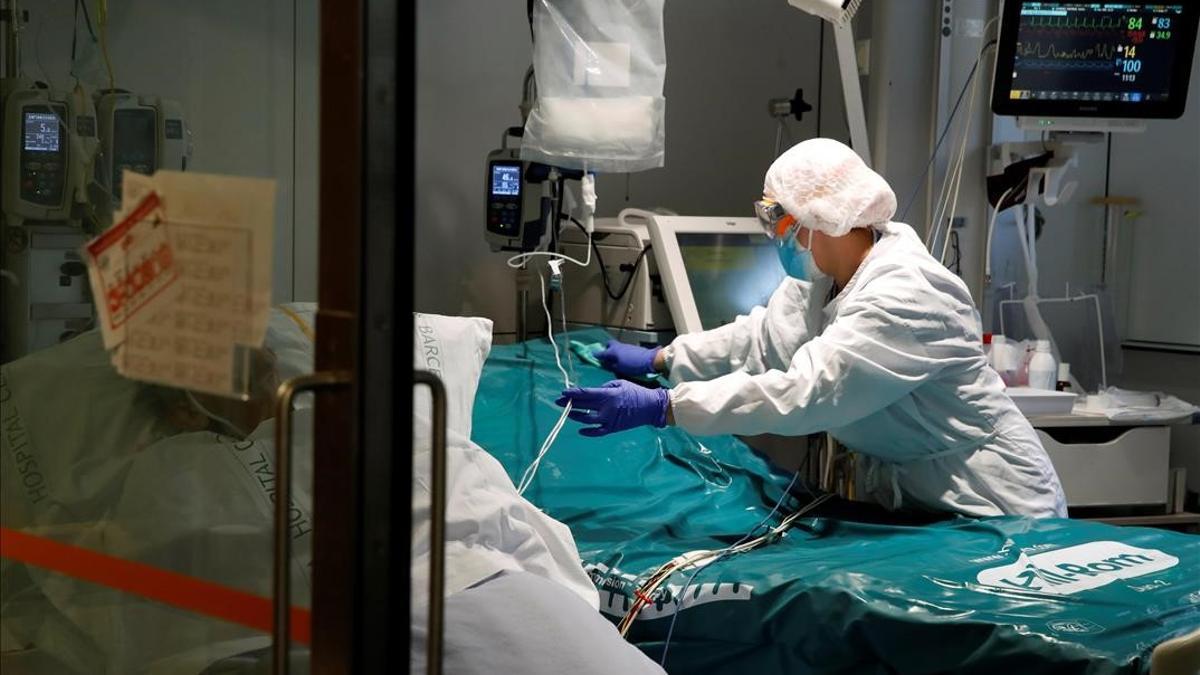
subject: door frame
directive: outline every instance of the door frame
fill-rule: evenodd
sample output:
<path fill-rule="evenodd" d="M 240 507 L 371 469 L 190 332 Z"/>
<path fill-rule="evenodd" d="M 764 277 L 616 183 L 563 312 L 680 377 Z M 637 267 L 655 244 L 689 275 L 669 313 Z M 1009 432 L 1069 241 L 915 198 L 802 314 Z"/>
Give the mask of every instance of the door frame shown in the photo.
<path fill-rule="evenodd" d="M 314 673 L 397 672 L 397 662 L 408 663 L 407 648 L 399 655 L 400 637 L 410 635 L 412 369 L 407 355 L 412 351 L 415 118 L 415 4 L 381 0 L 320 0 L 319 257 L 316 370 L 348 370 L 354 374 L 354 384 L 347 390 L 317 394 L 315 403 L 314 454 L 314 517 L 312 661 Z"/>

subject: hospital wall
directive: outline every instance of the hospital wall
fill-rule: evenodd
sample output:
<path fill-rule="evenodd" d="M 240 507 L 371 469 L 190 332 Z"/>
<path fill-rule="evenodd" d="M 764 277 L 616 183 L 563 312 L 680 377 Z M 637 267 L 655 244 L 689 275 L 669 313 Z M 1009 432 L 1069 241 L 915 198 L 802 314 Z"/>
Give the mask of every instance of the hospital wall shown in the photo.
<path fill-rule="evenodd" d="M 427 312 L 483 315 L 495 320 L 497 334 L 515 331 L 514 275 L 503 263 L 508 254 L 490 252 L 484 240 L 484 164 L 488 151 L 498 148 L 504 127 L 520 124 L 521 83 L 532 53 L 524 3 L 457 0 L 424 0 L 418 3 L 417 178 L 417 234 L 416 308 Z M 666 167 L 630 175 L 604 175 L 598 181 L 598 215 L 610 217 L 626 206 L 667 208 L 686 215 L 750 215 L 750 203 L 761 194 L 763 173 L 773 158 L 776 126 L 767 112 L 768 98 L 789 97 L 800 87 L 809 103 L 817 103 L 820 22 L 782 2 L 740 2 L 736 0 L 690 0 L 666 2 Z M 820 133 L 842 139 L 848 138 L 831 31 L 826 33 Z M 817 110 L 788 125 L 793 142 L 817 135 Z"/>
<path fill-rule="evenodd" d="M 205 0 L 124 0 L 109 3 L 108 39 L 116 86 L 140 94 L 164 97 L 182 103 L 194 148 L 188 170 L 274 178 L 278 184 L 273 255 L 273 291 L 275 301 L 316 300 L 317 108 L 318 0 Z M 71 50 L 75 0 L 41 0 L 20 3 L 30 16 L 22 40 L 24 74 L 66 90 L 73 88 Z M 86 83 L 107 87 L 107 77 L 99 50 L 89 44 L 81 14 L 75 70 Z"/>
<path fill-rule="evenodd" d="M 1200 338 L 1200 221 L 1200 54 L 1194 56 L 1186 113 L 1178 120 L 1149 120 L 1145 134 L 1113 134 L 1111 161 L 1105 141 L 1077 146 L 1079 164 L 1069 178 L 1079 183 L 1074 198 L 1065 205 L 1040 208 L 1046 222 L 1038 242 L 1040 296 L 1061 298 L 1069 287 L 1077 291 L 1101 283 L 1105 208 L 1088 202 L 1092 198 L 1108 194 L 1139 199 L 1138 217 L 1124 219 L 1125 237 L 1115 263 L 1120 273 L 1112 294 L 1119 333 L 1124 339 L 1163 343 L 1163 349 L 1122 349 L 1122 369 L 1111 384 L 1135 390 L 1163 391 L 1200 405 Z M 993 264 L 996 283 L 1016 282 L 1016 298 L 1025 293 L 1024 269 L 1011 210 L 998 219 Z M 1189 489 L 1200 492 L 1200 426 L 1181 426 L 1172 428 L 1172 465 L 1187 467 Z M 1006 119 L 996 118 L 995 140 L 1033 140 L 1037 136 L 1022 134 Z"/>
<path fill-rule="evenodd" d="M 1200 267 L 1193 263 L 1200 258 L 1200 75 L 1200 52 L 1195 53 L 1186 112 L 1179 120 L 1149 120 L 1144 134 L 1112 134 L 1111 159 L 1104 138 L 1091 143 L 1073 144 L 1079 163 L 1067 176 L 1079 186 L 1067 204 L 1039 207 L 1046 224 L 1038 242 L 1040 296 L 1061 297 L 1069 288 L 1079 290 L 1102 282 L 1105 208 L 1089 201 L 1106 195 L 1135 198 L 1140 201 L 1136 216 L 1124 218 L 1120 226 L 1125 236 L 1112 264 L 1118 272 L 1112 298 L 1117 303 L 1122 335 L 1127 339 L 1200 349 Z M 1018 292 L 1023 294 L 1025 274 L 1011 210 L 998 219 L 993 269 L 997 282 L 1016 281 Z M 1036 135 L 1019 132 L 1008 118 L 996 118 L 995 142 L 1036 139 Z"/>
<path fill-rule="evenodd" d="M 1132 339 L 1188 343 L 1196 350 L 1191 353 L 1124 349 L 1124 370 L 1118 383 L 1125 388 L 1166 391 L 1200 406 L 1200 264 L 1200 181 L 1200 50 L 1194 56 L 1186 114 L 1179 120 L 1150 122 L 1145 135 L 1114 136 L 1111 176 L 1112 194 L 1138 197 L 1143 215 L 1126 225 L 1130 235 L 1121 254 L 1127 273 L 1122 280 L 1126 291 L 1119 296 L 1127 304 L 1126 335 Z M 1189 490 L 1200 492 L 1200 426 L 1183 426 L 1172 429 L 1172 465 L 1187 468 Z"/>

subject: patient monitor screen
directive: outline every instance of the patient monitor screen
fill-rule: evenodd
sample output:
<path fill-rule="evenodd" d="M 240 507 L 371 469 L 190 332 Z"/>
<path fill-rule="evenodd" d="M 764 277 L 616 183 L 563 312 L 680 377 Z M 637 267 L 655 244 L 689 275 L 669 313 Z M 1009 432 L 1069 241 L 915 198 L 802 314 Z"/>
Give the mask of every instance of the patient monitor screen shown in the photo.
<path fill-rule="evenodd" d="M 706 331 L 731 322 L 739 315 L 747 314 L 753 307 L 765 304 L 785 276 L 774 245 L 764 235 L 703 233 L 676 233 L 687 276 L 702 326 Z"/>
<path fill-rule="evenodd" d="M 1184 37 L 1184 6 L 1179 3 L 1097 2 L 1036 2 L 1024 1 L 1020 10 L 1010 98 L 1059 101 L 1114 102 L 1141 104 L 1166 101 L 1171 97 L 1172 78 L 1180 42 Z"/>

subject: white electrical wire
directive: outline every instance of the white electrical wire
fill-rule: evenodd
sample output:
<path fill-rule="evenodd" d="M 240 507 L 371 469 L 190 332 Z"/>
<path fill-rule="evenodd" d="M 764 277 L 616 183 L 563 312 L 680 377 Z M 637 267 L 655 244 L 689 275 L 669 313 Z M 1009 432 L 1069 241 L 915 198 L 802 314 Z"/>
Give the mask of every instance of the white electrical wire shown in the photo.
<path fill-rule="evenodd" d="M 1015 186 L 1005 191 L 1001 196 L 993 208 L 990 216 L 986 234 L 984 266 L 985 274 L 985 279 L 991 279 L 991 256 L 995 225 L 999 213 L 1005 201 L 1015 188 Z"/>
<path fill-rule="evenodd" d="M 566 262 L 585 268 L 590 266 L 593 249 L 593 233 L 592 218 L 595 208 L 595 196 L 593 178 L 584 164 L 581 185 L 583 191 L 585 231 L 587 235 L 585 260 L 581 261 L 556 251 L 533 251 L 512 256 L 505 263 L 512 268 L 523 268 L 531 259 L 540 258 Z M 518 487 L 518 494 L 523 494 L 531 484 L 543 459 L 561 431 L 572 409 L 572 403 L 568 402 L 558 420 L 544 441 L 535 458 L 524 473 Z M 544 276 L 539 273 L 542 306 L 547 320 L 547 333 L 554 353 L 556 365 L 563 376 L 564 388 L 571 388 L 571 378 L 563 366 L 558 347 L 553 335 L 553 320 L 547 302 Z M 563 205 L 563 194 L 559 194 L 552 200 L 555 215 L 553 226 L 557 225 Z M 565 298 L 560 309 L 563 322 L 563 334 L 566 329 Z M 574 370 L 568 350 L 567 361 L 573 374 Z M 551 261 L 551 266 L 555 274 L 561 274 Z"/>
<path fill-rule="evenodd" d="M 925 243 L 926 247 L 932 252 L 936 239 L 937 233 L 940 229 L 941 225 L 941 214 L 944 209 L 944 205 L 945 197 L 948 193 L 948 188 L 953 172 L 954 161 L 952 152 L 951 158 L 947 165 L 947 169 L 943 178 L 943 182 L 938 194 L 937 201 L 935 205 L 929 221 L 929 227 L 926 232 Z"/>
<path fill-rule="evenodd" d="M 520 482 L 517 487 L 518 495 L 523 495 L 531 484 L 536 475 L 542 461 L 565 424 L 572 407 L 569 401 L 558 420 L 547 437 L 534 460 L 523 474 Z"/>
<path fill-rule="evenodd" d="M 1015 213 L 1018 237 L 1026 267 L 1026 271 L 1028 283 L 1027 294 L 1036 297 L 1038 293 L 1038 272 L 1034 255 L 1030 249 L 1033 239 L 1028 233 L 1035 225 L 1031 223 L 1027 225 L 1026 219 L 1025 204 L 1020 204 Z M 1035 211 L 1029 217 L 1036 219 Z"/>
<path fill-rule="evenodd" d="M 945 234 L 941 241 L 941 251 L 939 259 L 943 264 L 948 251 L 954 216 L 957 206 L 957 198 L 960 190 L 965 161 L 966 149 L 969 142 L 970 132 L 973 123 L 972 116 L 981 78 L 975 73 L 970 84 L 971 92 L 959 135 L 957 155 L 951 150 L 951 161 L 945 176 L 926 241 L 927 248 L 932 252 L 939 242 L 939 236 L 944 230 Z"/>
<path fill-rule="evenodd" d="M 973 120 L 972 115 L 975 102 L 982 79 L 977 69 L 973 69 L 968 84 L 971 88 L 971 96 L 968 103 L 968 109 L 963 119 L 960 135 L 958 155 L 956 159 L 952 151 L 950 164 L 947 169 L 934 211 L 934 217 L 930 219 L 930 226 L 926 233 L 925 242 L 931 253 L 938 244 L 938 236 L 944 229 L 946 234 L 943 240 L 940 260 L 944 262 L 949 248 L 950 237 L 965 161 L 965 153 Z M 998 21 L 998 17 L 994 17 L 985 24 L 984 35 Z M 986 44 L 976 64 L 978 67 L 988 46 Z"/>
<path fill-rule="evenodd" d="M 964 140 L 966 128 L 969 123 L 969 114 L 964 114 L 964 118 L 959 127 L 957 146 L 951 145 L 946 171 L 930 221 L 930 227 L 927 233 L 926 246 L 932 251 L 936 245 L 949 203 L 955 178 L 958 173 L 959 164 L 958 160 Z M 974 92 L 973 81 L 968 83 Z M 953 151 L 956 146 L 959 152 Z"/>
<path fill-rule="evenodd" d="M 559 302 L 562 332 L 565 336 L 567 332 L 567 323 L 565 310 L 566 296 L 562 280 L 560 280 L 559 288 L 560 304 Z M 570 357 L 570 341 L 568 340 L 566 345 L 567 349 L 567 366 L 570 373 L 570 380 L 578 382 L 574 369 L 573 362 Z"/>
<path fill-rule="evenodd" d="M 954 178 L 953 196 L 948 201 L 948 208 L 942 215 L 942 219 L 945 224 L 943 228 L 945 233 L 942 240 L 942 247 L 939 261 L 945 265 L 952 233 L 958 198 L 961 186 L 965 160 L 965 154 L 969 138 L 970 124 L 970 116 L 973 111 L 975 95 L 974 88 L 967 111 L 968 118 L 961 145 Z"/>
<path fill-rule="evenodd" d="M 518 495 L 523 494 L 532 483 L 542 461 L 564 426 L 572 407 L 571 402 L 568 402 L 555 425 L 547 436 L 532 463 L 527 467 L 517 487 Z M 538 276 L 541 289 L 541 297 L 542 305 L 547 321 L 548 338 L 552 346 L 556 365 L 563 377 L 564 388 L 570 388 L 571 380 L 562 364 L 558 347 L 553 335 L 553 320 L 546 299 L 545 278 L 540 272 Z M 563 313 L 563 324 L 565 333 L 565 307 Z M 568 364 L 570 364 L 570 358 L 568 353 Z"/>
<path fill-rule="evenodd" d="M 558 347 L 553 335 L 553 331 L 552 324 L 553 320 L 546 301 L 545 280 L 540 273 L 538 276 L 541 289 L 541 299 L 542 305 L 547 321 L 547 327 L 548 339 L 552 346 L 557 368 L 563 376 L 565 387 L 570 387 L 570 379 L 562 364 Z"/>
<path fill-rule="evenodd" d="M 966 150 L 969 143 L 972 124 L 972 118 L 976 97 L 977 99 L 979 78 L 977 77 L 973 85 L 967 108 L 959 146 L 959 153 L 955 165 L 955 172 L 952 179 L 953 189 L 947 196 L 946 208 L 941 215 L 945 233 L 942 242 L 942 251 L 939 259 L 944 265 L 949 245 L 962 179 L 965 163 Z"/>
<path fill-rule="evenodd" d="M 585 259 L 581 261 L 556 251 L 535 251 L 517 254 L 507 259 L 506 264 L 511 268 L 520 268 L 530 260 L 536 258 L 547 258 L 561 260 L 585 268 L 590 265 L 592 253 L 592 227 L 586 227 L 587 235 L 587 242 L 585 243 L 586 255 Z M 555 215 L 552 219 L 551 227 L 557 227 L 559 220 L 558 215 L 562 209 L 562 195 L 553 200 Z M 584 222 L 591 226 L 590 218 L 584 218 Z M 586 171 L 586 164 L 584 170 Z"/>
<path fill-rule="evenodd" d="M 581 261 L 561 253 L 549 251 L 536 251 L 518 254 L 507 259 L 506 264 L 512 268 L 519 268 L 529 260 L 535 258 L 543 257 L 565 261 L 581 267 L 589 267 L 592 253 L 592 234 L 588 232 L 588 239 L 585 246 L 587 253 L 585 260 Z"/>
<path fill-rule="evenodd" d="M 947 220 L 946 231 L 940 260 L 944 265 L 949 247 L 953 225 L 953 220 L 956 212 L 959 192 L 961 187 L 966 151 L 970 138 L 970 133 L 973 121 L 972 116 L 979 89 L 979 84 L 983 79 L 976 74 L 969 101 L 965 121 L 958 162 L 953 199 L 950 205 L 949 213 L 945 216 Z"/>

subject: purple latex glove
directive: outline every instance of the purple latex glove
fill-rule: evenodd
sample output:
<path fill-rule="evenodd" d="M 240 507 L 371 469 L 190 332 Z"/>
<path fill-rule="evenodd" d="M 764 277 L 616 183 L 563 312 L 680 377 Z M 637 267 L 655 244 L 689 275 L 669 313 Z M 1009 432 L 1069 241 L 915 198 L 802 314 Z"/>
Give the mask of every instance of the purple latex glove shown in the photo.
<path fill-rule="evenodd" d="M 571 401 L 572 409 L 569 415 L 570 419 L 593 426 L 580 429 L 580 435 L 592 437 L 600 436 L 645 425 L 660 427 L 666 426 L 666 418 L 669 405 L 669 395 L 667 389 L 650 389 L 624 380 L 614 380 L 596 388 L 572 388 L 564 390 L 555 403 L 561 407 Z"/>
<path fill-rule="evenodd" d="M 605 369 L 625 377 L 635 377 L 655 373 L 654 360 L 661 347 L 649 349 L 634 345 L 624 343 L 610 339 L 607 343 L 606 348 L 594 354 Z"/>

